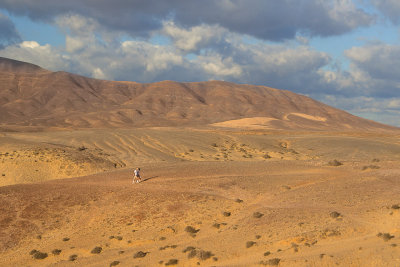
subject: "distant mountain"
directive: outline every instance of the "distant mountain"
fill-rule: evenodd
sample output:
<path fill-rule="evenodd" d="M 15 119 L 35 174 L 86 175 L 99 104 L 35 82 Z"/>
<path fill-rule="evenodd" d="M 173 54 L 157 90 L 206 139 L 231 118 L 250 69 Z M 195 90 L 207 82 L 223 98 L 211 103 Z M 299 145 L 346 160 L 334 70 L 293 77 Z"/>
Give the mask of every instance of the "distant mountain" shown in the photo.
<path fill-rule="evenodd" d="M 15 60 L 2 57 L 0 57 L 0 72 L 4 72 L 25 73 L 31 73 L 50 72 L 38 66 L 33 64 Z"/>
<path fill-rule="evenodd" d="M 216 127 L 241 127 L 294 130 L 391 130 L 399 129 L 354 116 L 341 110 L 331 107 L 307 97 L 284 90 L 279 90 L 263 86 L 244 85 L 218 81 L 183 83 L 167 81 L 145 84 L 130 82 L 109 81 L 93 79 L 65 72 L 51 72 L 31 64 L 0 57 L 0 129 L 24 126 L 44 128 L 51 127 L 74 128 L 135 127 L 162 126 L 199 126 L 212 125 Z"/>

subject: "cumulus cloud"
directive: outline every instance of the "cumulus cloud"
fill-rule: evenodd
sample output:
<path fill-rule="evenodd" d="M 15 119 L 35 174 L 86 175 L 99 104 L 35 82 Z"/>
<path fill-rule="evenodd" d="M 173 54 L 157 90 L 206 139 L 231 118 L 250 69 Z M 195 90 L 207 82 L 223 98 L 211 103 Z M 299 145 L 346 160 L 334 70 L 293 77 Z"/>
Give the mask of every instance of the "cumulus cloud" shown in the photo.
<path fill-rule="evenodd" d="M 18 60 L 32 63 L 40 66 L 44 68 L 56 70 L 61 70 L 65 69 L 69 67 L 69 62 L 67 57 L 63 56 L 63 54 L 49 45 L 41 45 L 35 41 L 25 41 L 14 45 L 10 45 L 0 51 L 0 56 L 14 59 Z"/>
<path fill-rule="evenodd" d="M 400 97 L 386 98 L 373 97 L 359 96 L 352 96 L 350 97 L 338 95 L 324 95 L 319 98 L 319 100 L 329 105 L 346 110 L 352 114 L 391 125 L 395 125 L 400 126 Z"/>
<path fill-rule="evenodd" d="M 223 0 L 219 1 L 209 0 L 178 0 L 162 1 L 152 0 L 144 1 L 134 0 L 130 1 L 124 0 L 107 1 L 75 0 L 66 1 L 40 0 L 33 1 L 27 0 L 1 0 L 0 7 L 15 14 L 28 16 L 35 20 L 54 21 L 57 17 L 69 14 L 75 14 L 101 22 L 103 26 L 109 29 L 126 32 L 134 36 L 146 36 L 152 31 L 161 29 L 164 21 L 171 19 L 176 23 L 187 28 L 204 24 L 221 26 L 232 32 L 250 35 L 265 40 L 275 40 L 294 39 L 297 32 L 304 32 L 310 35 L 328 36 L 342 34 L 361 26 L 366 26 L 373 22 L 374 17 L 355 6 L 352 0 L 302 0 L 298 1 L 290 0 Z"/>
<path fill-rule="evenodd" d="M 171 39 L 170 43 L 162 45 L 153 44 L 147 40 L 130 40 L 118 42 L 118 38 L 114 36 L 114 41 L 104 41 L 102 37 L 110 34 L 91 19 L 76 15 L 59 18 L 58 23 L 66 31 L 66 44 L 65 49 L 25 41 L 17 45 L 10 46 L 0 52 L 0 55 L 36 63 L 52 70 L 64 70 L 101 79 L 130 80 L 141 82 L 146 82 L 170 79 L 181 81 L 197 81 L 213 79 L 226 80 L 244 83 L 267 84 L 274 87 L 289 89 L 295 88 L 300 92 L 308 92 L 312 91 L 311 80 L 320 79 L 318 70 L 329 63 L 331 59 L 327 54 L 316 51 L 307 46 L 289 47 L 285 45 L 273 45 L 258 41 L 251 43 L 244 43 L 242 35 L 232 33 L 220 26 L 210 26 L 205 24 L 188 28 L 180 27 L 171 22 L 164 22 L 164 27 L 153 34 L 164 34 Z M 298 84 L 304 84 L 304 88 L 299 88 Z"/>
<path fill-rule="evenodd" d="M 400 23 L 400 15 L 399 17 L 400 11 L 400 2 L 397 0 L 371 0 L 372 3 L 385 15 L 394 23 Z"/>
<path fill-rule="evenodd" d="M 400 96 L 400 79 L 398 71 L 400 68 L 400 46 L 381 43 L 371 44 L 361 47 L 354 47 L 346 51 L 345 54 L 351 61 L 351 70 L 353 78 L 357 84 L 362 85 L 364 89 L 364 92 L 374 96 L 389 97 Z"/>
<path fill-rule="evenodd" d="M 353 114 L 392 125 L 396 125 L 400 126 L 400 78 L 398 74 L 398 69 L 400 69 L 400 46 L 381 43 L 372 43 L 362 46 L 354 47 L 345 51 L 345 56 L 349 59 L 350 63 L 349 69 L 343 70 L 339 69 L 334 71 L 321 68 L 318 72 L 322 78 L 320 82 L 320 92 L 313 92 L 311 96 L 325 103 L 348 111 Z"/>
<path fill-rule="evenodd" d="M 163 27 L 160 33 L 161 33 L 170 38 L 171 38 L 176 48 L 180 49 L 186 52 L 196 52 L 205 47 L 216 44 L 222 42 L 229 33 L 227 30 L 215 25 L 210 26 L 205 24 L 188 28 L 183 28 L 178 26 L 172 21 L 167 21 L 163 23 Z"/>
<path fill-rule="evenodd" d="M 5 15 L 0 12 L 0 49 L 8 45 L 16 43 L 20 41 L 21 39 L 13 23 L 9 18 L 9 17 Z"/>

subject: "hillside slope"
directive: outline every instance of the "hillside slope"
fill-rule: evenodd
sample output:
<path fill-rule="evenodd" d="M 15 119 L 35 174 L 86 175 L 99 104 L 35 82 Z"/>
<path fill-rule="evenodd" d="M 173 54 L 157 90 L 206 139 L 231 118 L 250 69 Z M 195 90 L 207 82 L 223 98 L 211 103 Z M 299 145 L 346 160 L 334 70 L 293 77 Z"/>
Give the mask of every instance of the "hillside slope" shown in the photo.
<path fill-rule="evenodd" d="M 11 127 L 22 126 L 36 127 L 89 128 L 166 126 L 200 126 L 212 124 L 221 127 L 262 127 L 270 129 L 339 130 L 389 130 L 395 128 L 357 117 L 304 96 L 283 90 L 279 90 L 263 86 L 243 85 L 219 81 L 184 83 L 168 81 L 146 84 L 98 80 L 63 72 L 51 72 L 34 65 L 0 57 L 0 128 L 6 129 Z"/>

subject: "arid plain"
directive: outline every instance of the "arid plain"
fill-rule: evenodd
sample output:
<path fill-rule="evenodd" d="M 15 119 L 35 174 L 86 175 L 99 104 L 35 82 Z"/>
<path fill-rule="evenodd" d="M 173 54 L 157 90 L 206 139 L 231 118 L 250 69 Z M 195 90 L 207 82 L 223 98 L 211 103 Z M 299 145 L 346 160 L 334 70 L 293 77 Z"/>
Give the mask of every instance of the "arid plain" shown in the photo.
<path fill-rule="evenodd" d="M 0 74 L 3 84 L 0 96 L 1 117 L 0 150 L 0 266 L 338 266 L 400 266 L 400 131 L 396 128 L 361 119 L 304 97 L 270 88 L 248 87 L 218 82 L 195 84 L 162 83 L 148 86 L 124 82 L 111 85 L 119 92 L 123 92 L 127 103 L 119 103 L 120 96 L 115 92 L 106 95 L 101 89 L 111 82 L 94 80 L 63 73 L 51 73 L 27 64 L 3 60 Z M 81 91 L 58 98 L 47 90 L 41 95 L 31 88 L 44 88 L 41 78 L 49 80 L 49 75 L 66 76 Z M 76 96 L 84 102 L 86 94 L 112 98 L 114 104 L 94 103 L 77 105 L 68 110 L 68 103 L 60 101 Z M 134 167 L 141 167 L 144 182 L 132 185 Z M 225 102 L 212 102 L 222 91 Z M 262 96 L 270 100 L 266 106 Z M 151 97 L 145 93 L 154 90 Z M 140 103 L 134 101 L 142 96 Z"/>

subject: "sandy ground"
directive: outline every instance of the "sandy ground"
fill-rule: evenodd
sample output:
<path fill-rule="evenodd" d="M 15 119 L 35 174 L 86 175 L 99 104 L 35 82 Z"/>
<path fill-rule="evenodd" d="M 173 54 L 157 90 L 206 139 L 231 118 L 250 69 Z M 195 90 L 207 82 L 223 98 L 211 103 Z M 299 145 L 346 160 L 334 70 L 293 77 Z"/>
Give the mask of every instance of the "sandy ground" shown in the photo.
<path fill-rule="evenodd" d="M 207 129 L 167 129 L 152 129 L 27 133 L 4 133 L 0 135 L 2 186 L 0 192 L 0 266 L 258 266 L 400 266 L 400 145 L 396 134 L 367 134 L 303 133 L 252 131 L 226 131 Z M 132 185 L 132 168 L 136 166 L 141 166 L 144 182 Z M 344 164 L 339 166 L 331 162 L 335 159 Z"/>

